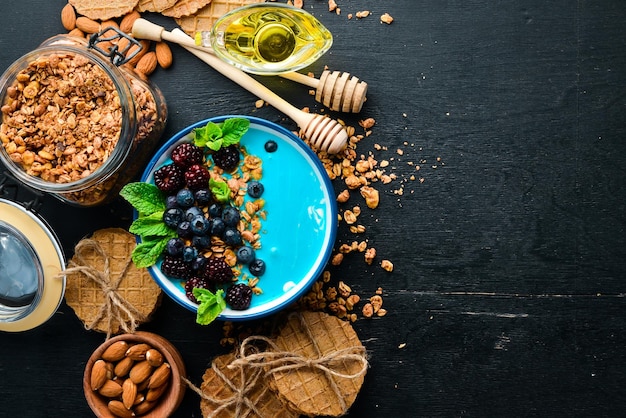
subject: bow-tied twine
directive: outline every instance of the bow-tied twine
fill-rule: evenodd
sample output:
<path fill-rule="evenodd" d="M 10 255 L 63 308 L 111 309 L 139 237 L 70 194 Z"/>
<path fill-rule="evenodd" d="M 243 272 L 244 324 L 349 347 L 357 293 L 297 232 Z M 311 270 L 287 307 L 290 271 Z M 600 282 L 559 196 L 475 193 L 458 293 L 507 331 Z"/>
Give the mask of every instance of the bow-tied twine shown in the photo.
<path fill-rule="evenodd" d="M 77 273 L 81 273 L 100 287 L 105 297 L 105 301 L 101 307 L 95 319 L 89 324 L 85 323 L 85 328 L 89 330 L 93 329 L 103 318 L 106 318 L 107 324 L 107 334 L 106 339 L 109 339 L 112 333 L 112 325 L 114 320 L 120 323 L 120 327 L 127 333 L 133 333 L 137 327 L 139 322 L 145 321 L 145 317 L 129 302 L 119 294 L 118 288 L 132 262 L 130 257 L 117 278 L 111 277 L 109 257 L 99 243 L 92 239 L 83 239 L 76 245 L 74 258 L 78 261 L 71 260 L 69 264 L 70 267 L 60 273 L 62 275 L 69 275 Z M 87 261 L 84 257 L 85 253 L 91 249 L 104 259 L 104 266 L 102 271 L 88 265 Z"/>

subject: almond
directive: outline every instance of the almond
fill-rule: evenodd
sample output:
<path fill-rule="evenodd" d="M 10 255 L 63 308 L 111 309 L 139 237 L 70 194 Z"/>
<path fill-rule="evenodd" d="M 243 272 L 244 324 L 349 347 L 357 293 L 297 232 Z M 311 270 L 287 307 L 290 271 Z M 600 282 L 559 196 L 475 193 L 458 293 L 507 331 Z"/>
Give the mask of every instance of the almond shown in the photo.
<path fill-rule="evenodd" d="M 154 401 L 150 401 L 144 400 L 144 401 L 140 403 L 135 406 L 134 410 L 137 415 L 143 415 L 149 411 L 155 406 L 156 402 Z"/>
<path fill-rule="evenodd" d="M 162 386 L 166 382 L 167 382 L 171 374 L 171 367 L 169 363 L 165 362 L 155 370 L 150 377 L 148 388 L 150 389 Z"/>
<path fill-rule="evenodd" d="M 164 393 L 168 386 L 168 384 L 163 384 L 158 387 L 153 388 L 148 390 L 146 393 L 145 398 L 146 401 L 153 402 L 159 399 L 163 393 Z"/>
<path fill-rule="evenodd" d="M 83 32 L 91 34 L 96 33 L 100 30 L 100 25 L 98 22 L 88 18 L 84 16 L 81 16 L 76 19 L 76 24 L 75 22 L 76 27 L 83 31 Z"/>
<path fill-rule="evenodd" d="M 77 28 L 73 28 L 68 34 L 68 35 L 75 36 L 81 38 L 82 38 L 85 36 L 84 32 Z"/>
<path fill-rule="evenodd" d="M 151 365 L 154 367 L 159 367 L 163 362 L 164 361 L 163 356 L 158 350 L 154 349 L 151 349 L 146 352 L 145 358 L 149 363 Z"/>
<path fill-rule="evenodd" d="M 111 413 L 118 417 L 123 418 L 130 418 L 135 416 L 135 413 L 125 408 L 124 404 L 120 401 L 116 400 L 111 400 L 108 404 L 108 408 Z"/>
<path fill-rule="evenodd" d="M 132 358 L 128 357 L 125 357 L 116 364 L 114 370 L 115 376 L 120 377 L 126 376 L 129 373 L 135 362 Z"/>
<path fill-rule="evenodd" d="M 125 355 L 133 360 L 138 361 L 145 360 L 147 351 L 153 347 L 145 343 L 140 343 L 132 346 L 128 349 Z"/>
<path fill-rule="evenodd" d="M 107 380 L 98 391 L 101 395 L 110 398 L 114 398 L 122 394 L 122 386 L 116 382 L 112 380 Z"/>
<path fill-rule="evenodd" d="M 76 28 L 76 13 L 74 7 L 68 3 L 62 8 L 61 15 L 61 22 L 63 26 L 67 31 L 71 31 Z"/>
<path fill-rule="evenodd" d="M 129 410 L 134 405 L 137 394 L 137 385 L 130 379 L 126 379 L 122 386 L 122 401 L 124 406 Z"/>
<path fill-rule="evenodd" d="M 149 51 L 150 45 L 150 40 L 140 40 L 141 48 L 128 62 L 131 65 L 136 65 L 141 58 Z M 129 49 L 127 56 L 128 57 L 132 56 L 140 47 L 134 43 Z"/>
<path fill-rule="evenodd" d="M 133 31 L 132 30 L 134 23 L 137 19 L 141 17 L 140 13 L 138 11 L 134 10 L 123 17 L 121 21 L 119 26 L 121 31 L 122 31 L 129 34 Z"/>
<path fill-rule="evenodd" d="M 101 357 L 103 360 L 115 362 L 121 360 L 124 356 L 129 347 L 127 342 L 123 340 L 120 340 L 113 343 L 108 347 L 106 348 Z"/>
<path fill-rule="evenodd" d="M 172 65 L 173 59 L 171 50 L 168 44 L 164 42 L 157 42 L 155 48 L 156 58 L 159 65 L 164 69 L 168 68 Z"/>
<path fill-rule="evenodd" d="M 107 370 L 106 363 L 103 359 L 98 359 L 93 365 L 91 370 L 90 383 L 92 390 L 96 391 L 102 387 L 107 380 Z"/>
<path fill-rule="evenodd" d="M 143 55 L 136 65 L 136 70 L 141 73 L 145 75 L 149 75 L 156 69 L 157 63 L 156 54 L 153 50 Z"/>
<path fill-rule="evenodd" d="M 135 364 L 132 368 L 129 373 L 129 378 L 136 384 L 140 384 L 145 381 L 151 376 L 153 368 L 146 360 L 140 362 Z"/>

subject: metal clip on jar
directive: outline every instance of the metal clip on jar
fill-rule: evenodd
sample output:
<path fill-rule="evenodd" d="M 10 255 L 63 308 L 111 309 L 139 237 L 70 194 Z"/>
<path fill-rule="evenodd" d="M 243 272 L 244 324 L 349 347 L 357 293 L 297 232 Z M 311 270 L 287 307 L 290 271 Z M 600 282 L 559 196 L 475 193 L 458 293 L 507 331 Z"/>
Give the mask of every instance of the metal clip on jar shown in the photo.
<path fill-rule="evenodd" d="M 21 57 L 8 68 L 0 79 L 0 159 L 11 174 L 27 186 L 50 194 L 69 204 L 88 207 L 107 203 L 116 197 L 123 186 L 132 180 L 146 162 L 157 144 L 166 123 L 167 113 L 165 101 L 159 89 L 125 66 L 115 39 L 94 37 L 89 43 L 82 39 L 67 35 L 59 35 L 47 40 L 37 49 Z M 106 28 L 97 35 L 110 32 L 113 28 Z M 109 60 L 101 53 L 110 52 Z"/>

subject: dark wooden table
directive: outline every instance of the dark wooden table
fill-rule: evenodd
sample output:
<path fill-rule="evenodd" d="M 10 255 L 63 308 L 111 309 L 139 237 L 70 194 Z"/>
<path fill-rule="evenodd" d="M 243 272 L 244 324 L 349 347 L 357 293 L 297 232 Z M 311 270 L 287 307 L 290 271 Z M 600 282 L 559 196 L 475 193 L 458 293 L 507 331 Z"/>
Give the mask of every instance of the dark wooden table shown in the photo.
<path fill-rule="evenodd" d="M 337 0 L 342 15 L 328 13 L 326 0 L 305 0 L 306 9 L 315 14 L 335 35 L 333 49 L 309 69 L 319 75 L 324 65 L 353 73 L 369 83 L 368 100 L 360 115 L 337 115 L 352 125 L 369 116 L 377 120 L 371 135 L 359 145 L 358 152 L 391 162 L 386 172 L 398 176 L 390 185 L 377 184 L 382 195 L 379 209 L 361 214 L 369 243 L 396 266 L 392 273 L 364 264 L 360 256 L 350 256 L 332 272 L 365 298 L 382 286 L 387 317 L 359 320 L 353 325 L 370 353 L 371 369 L 349 417 L 507 417 L 512 416 L 585 417 L 622 416 L 626 402 L 626 186 L 626 8 L 621 1 L 402 1 Z M 105 337 L 85 330 L 70 308 L 63 304 L 49 322 L 30 332 L 0 335 L 0 417 L 90 417 L 80 384 L 87 356 Z M 271 107 L 254 108 L 255 97 L 213 71 L 185 51 L 174 46 L 174 66 L 150 77 L 164 91 L 170 115 L 163 141 L 186 125 L 207 117 L 228 114 L 255 115 L 295 128 L 291 121 Z M 65 0 L 27 1 L 4 3 L 0 15 L 0 65 L 2 69 L 48 37 L 63 31 L 58 15 Z M 219 343 L 221 325 L 195 326 L 193 315 L 166 298 L 152 322 L 141 327 L 169 338 L 182 352 L 191 380 L 198 383 L 211 358 L 226 351 Z M 131 210 L 121 202 L 94 209 L 70 208 L 47 196 L 40 211 L 59 235 L 68 258 L 79 239 L 102 227 L 129 226 Z M 273 77 L 263 82 L 297 106 L 320 109 L 302 86 Z M 189 390 L 176 417 L 200 417 L 198 396 Z M 355 237 L 342 226 L 337 243 L 350 243 Z M 364 20 L 346 17 L 362 9 L 373 13 Z M 392 25 L 381 24 L 378 17 L 387 11 L 395 20 Z M 154 17 L 155 21 L 174 28 L 170 19 Z"/>

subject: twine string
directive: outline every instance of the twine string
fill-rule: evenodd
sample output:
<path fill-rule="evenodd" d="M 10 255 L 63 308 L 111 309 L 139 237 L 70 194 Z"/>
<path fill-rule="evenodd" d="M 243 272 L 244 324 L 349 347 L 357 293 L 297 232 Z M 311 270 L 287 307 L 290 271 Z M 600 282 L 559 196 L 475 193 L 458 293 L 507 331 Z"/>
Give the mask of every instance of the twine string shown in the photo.
<path fill-rule="evenodd" d="M 119 294 L 118 288 L 132 262 L 130 256 L 120 273 L 116 278 L 111 277 L 109 256 L 97 241 L 92 239 L 83 239 L 76 245 L 74 257 L 77 261 L 71 260 L 68 268 L 59 274 L 64 275 L 71 275 L 77 273 L 81 273 L 100 287 L 105 297 L 105 301 L 100 308 L 94 320 L 90 323 L 85 325 L 86 329 L 91 330 L 104 319 L 106 319 L 107 339 L 111 337 L 113 321 L 117 321 L 125 332 L 135 332 L 139 321 L 145 321 L 144 316 L 129 302 Z M 85 257 L 88 250 L 92 250 L 104 259 L 104 267 L 101 271 L 89 265 Z"/>

